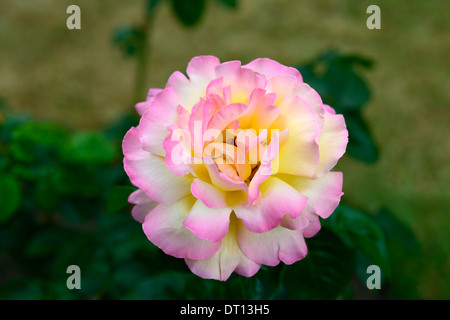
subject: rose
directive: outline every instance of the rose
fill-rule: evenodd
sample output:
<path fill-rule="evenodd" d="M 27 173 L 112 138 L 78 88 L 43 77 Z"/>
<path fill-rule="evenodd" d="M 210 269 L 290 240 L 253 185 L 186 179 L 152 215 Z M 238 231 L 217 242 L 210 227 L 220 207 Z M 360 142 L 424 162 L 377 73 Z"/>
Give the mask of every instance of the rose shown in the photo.
<path fill-rule="evenodd" d="M 184 259 L 193 273 L 201 277 L 225 280 L 234 272 L 247 277 L 254 275 L 262 265 L 275 266 L 281 261 L 289 265 L 305 257 L 308 251 L 303 237 L 312 237 L 320 228 L 319 217 L 326 218 L 336 209 L 342 195 L 342 172 L 329 172 L 344 153 L 348 142 L 348 135 L 343 117 L 323 103 L 316 91 L 304 83 L 298 70 L 284 66 L 270 59 L 257 59 L 244 66 L 238 61 L 221 63 L 215 56 L 200 56 L 192 59 L 187 66 L 187 77 L 179 72 L 173 72 L 164 89 L 150 89 L 146 101 L 137 104 L 136 108 L 141 117 L 139 125 L 130 129 L 123 140 L 124 168 L 132 183 L 140 189 L 130 195 L 129 201 L 135 205 L 132 211 L 133 218 L 142 223 L 147 238 L 167 254 Z"/>

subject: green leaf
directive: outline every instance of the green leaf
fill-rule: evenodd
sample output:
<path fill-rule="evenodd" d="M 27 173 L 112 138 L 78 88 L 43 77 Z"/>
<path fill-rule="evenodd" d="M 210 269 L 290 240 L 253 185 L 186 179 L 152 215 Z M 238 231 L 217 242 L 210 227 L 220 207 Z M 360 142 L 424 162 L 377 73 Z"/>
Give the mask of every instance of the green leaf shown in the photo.
<path fill-rule="evenodd" d="M 261 268 L 256 275 L 250 278 L 241 278 L 249 289 L 251 289 L 248 294 L 249 298 L 257 300 L 270 299 L 278 299 L 280 292 L 280 279 L 283 268 L 283 264 L 275 267 L 271 267 L 261 266 Z"/>
<path fill-rule="evenodd" d="M 338 113 L 342 113 L 361 109 L 367 102 L 370 98 L 370 90 L 363 78 L 358 73 L 355 67 L 360 66 L 368 67 L 372 66 L 372 61 L 367 58 L 356 55 L 343 55 L 335 50 L 328 50 L 307 63 L 297 67 L 304 78 L 304 81 L 313 87 L 321 96 L 324 102 L 335 108 Z"/>
<path fill-rule="evenodd" d="M 390 209 L 384 207 L 379 210 L 375 216 L 375 219 L 383 231 L 386 236 L 386 238 L 400 244 L 411 254 L 417 253 L 420 249 L 420 245 L 415 235 L 411 229 L 393 213 Z"/>
<path fill-rule="evenodd" d="M 146 278 L 140 281 L 134 289 L 130 291 L 128 295 L 126 295 L 125 299 L 150 299 L 154 300 L 177 299 L 181 299 L 184 297 L 184 293 L 187 287 L 188 280 L 195 276 L 192 274 L 173 272 L 166 272 L 161 274 Z"/>
<path fill-rule="evenodd" d="M 373 67 L 374 62 L 370 59 L 369 58 L 358 55 L 349 54 L 349 55 L 340 56 L 339 59 L 341 64 L 342 63 L 354 65 L 356 64 L 362 66 L 366 68 L 370 68 Z"/>
<path fill-rule="evenodd" d="M 129 205 L 128 198 L 131 193 L 136 190 L 136 188 L 131 186 L 114 186 L 109 193 L 106 205 L 106 213 L 110 214 L 111 213 L 116 213 L 118 212 Z"/>
<path fill-rule="evenodd" d="M 43 287 L 42 283 L 34 279 L 28 278 L 16 278 L 7 282 L 1 286 L 0 295 L 0 300 L 39 300 L 44 298 L 42 287 Z"/>
<path fill-rule="evenodd" d="M 18 127 L 29 121 L 29 117 L 21 115 L 8 115 L 10 114 L 6 115 L 6 120 L 2 123 L 0 123 L 0 145 L 3 144 L 7 145 L 10 144 L 13 139 L 13 133 L 16 129 Z"/>
<path fill-rule="evenodd" d="M 175 14 L 182 23 L 186 26 L 192 26 L 196 24 L 200 19 L 204 10 L 205 6 L 205 0 L 172 0 L 172 6 Z"/>
<path fill-rule="evenodd" d="M 370 91 L 363 79 L 353 70 L 349 64 L 339 64 L 331 64 L 323 76 L 323 79 L 327 85 L 327 92 L 333 98 L 332 106 L 336 108 L 339 111 L 348 111 L 360 109 L 370 98 Z"/>
<path fill-rule="evenodd" d="M 116 150 L 113 144 L 102 134 L 95 132 L 80 132 L 73 135 L 72 138 L 68 144 L 63 150 L 63 159 L 70 163 L 93 163 L 102 164 L 111 162 L 116 157 Z"/>
<path fill-rule="evenodd" d="M 307 240 L 308 252 L 307 256 L 303 259 L 290 266 L 285 266 L 281 275 L 281 279 L 282 283 L 290 297 L 294 299 L 335 299 L 342 293 L 349 283 L 354 271 L 355 263 L 355 251 L 350 248 L 333 232 L 327 228 L 323 228 L 317 235 Z"/>
<path fill-rule="evenodd" d="M 20 186 L 17 180 L 13 177 L 9 175 L 6 175 L 0 172 L 0 223 L 8 221 L 18 209 L 20 205 L 21 201 L 21 193 Z"/>
<path fill-rule="evenodd" d="M 217 1 L 233 9 L 236 9 L 238 5 L 238 1 L 236 0 L 219 0 Z"/>
<path fill-rule="evenodd" d="M 35 161 L 46 162 L 53 161 L 57 158 L 60 148 L 66 144 L 69 136 L 68 131 L 63 127 L 55 123 L 41 122 L 27 122 L 15 128 L 13 132 L 11 150 L 12 155 L 16 160 L 29 163 Z"/>
<path fill-rule="evenodd" d="M 347 153 L 353 157 L 359 160 L 369 163 L 375 163 L 378 159 L 378 149 L 373 140 L 367 124 L 359 112 L 346 112 L 344 115 L 345 120 L 349 134 L 349 140 L 347 148 Z"/>
<path fill-rule="evenodd" d="M 68 137 L 68 133 L 67 129 L 55 123 L 47 122 L 28 122 L 16 128 L 13 134 L 14 141 L 28 141 L 34 144 L 45 146 L 59 146 L 63 145 L 66 141 Z"/>
<path fill-rule="evenodd" d="M 136 26 L 130 25 L 118 26 L 114 31 L 112 39 L 113 43 L 119 47 L 126 56 L 133 56 L 138 54 L 143 48 L 145 35 L 142 29 Z"/>
<path fill-rule="evenodd" d="M 25 251 L 25 255 L 30 258 L 38 258 L 51 256 L 60 250 L 64 243 L 64 242 L 68 240 L 68 235 L 67 231 L 62 230 L 54 228 L 49 228 L 45 229 L 42 229 L 42 231 L 32 238 L 30 242 Z"/>
<path fill-rule="evenodd" d="M 330 218 L 324 221 L 326 225 L 337 233 L 345 242 L 361 252 L 369 261 L 379 266 L 382 272 L 389 278 L 391 274 L 391 268 L 386 245 L 386 240 L 382 230 L 373 217 L 364 212 L 357 209 L 341 203 Z"/>

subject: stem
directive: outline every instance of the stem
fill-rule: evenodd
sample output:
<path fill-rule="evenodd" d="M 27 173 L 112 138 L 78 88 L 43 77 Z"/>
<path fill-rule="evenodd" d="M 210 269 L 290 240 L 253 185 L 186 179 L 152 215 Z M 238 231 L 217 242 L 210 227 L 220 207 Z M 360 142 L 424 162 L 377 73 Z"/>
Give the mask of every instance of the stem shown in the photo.
<path fill-rule="evenodd" d="M 154 14 L 149 10 L 145 10 L 144 21 L 141 27 L 142 37 L 142 41 L 140 49 L 138 52 L 137 57 L 135 87 L 134 99 L 134 103 L 145 100 L 146 93 L 147 73 L 148 64 L 148 60 L 150 52 L 150 37 L 152 29 L 153 23 Z"/>

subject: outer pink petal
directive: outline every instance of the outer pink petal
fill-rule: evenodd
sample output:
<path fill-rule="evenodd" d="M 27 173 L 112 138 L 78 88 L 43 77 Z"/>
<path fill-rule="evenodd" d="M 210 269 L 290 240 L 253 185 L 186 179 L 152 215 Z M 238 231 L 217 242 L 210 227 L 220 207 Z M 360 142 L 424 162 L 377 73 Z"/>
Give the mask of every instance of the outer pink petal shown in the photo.
<path fill-rule="evenodd" d="M 163 148 L 163 141 L 169 134 L 167 127 L 175 123 L 176 123 L 178 115 L 177 108 L 182 102 L 178 95 L 173 88 L 167 88 L 157 95 L 149 109 L 145 113 L 141 119 L 139 125 L 141 137 L 141 141 L 143 145 L 143 149 L 145 150 L 161 156 L 165 156 L 165 152 Z"/>
<path fill-rule="evenodd" d="M 258 201 L 252 205 L 248 204 L 234 208 L 237 217 L 241 219 L 246 228 L 253 232 L 266 232 L 278 226 L 282 220 L 284 215 L 287 214 L 294 218 L 299 216 L 307 201 L 307 197 L 301 194 L 289 185 L 278 178 L 270 177 L 260 185 L 260 189 L 262 195 Z"/>
<path fill-rule="evenodd" d="M 339 204 L 342 193 L 342 172 L 329 172 L 320 178 L 314 180 L 296 176 L 280 175 L 279 178 L 287 182 L 297 190 L 308 197 L 308 201 L 301 215 L 293 219 L 286 215 L 281 223 L 283 227 L 291 229 L 303 229 L 303 233 L 305 237 L 310 237 L 314 235 L 319 231 L 321 227 L 319 217 L 326 218 L 331 215 Z"/>
<path fill-rule="evenodd" d="M 320 154 L 319 165 L 313 177 L 319 177 L 325 174 L 331 170 L 342 156 L 345 153 L 348 141 L 348 130 L 347 132 L 345 121 L 342 115 L 325 112 L 322 133 L 319 140 L 319 150 Z"/>
<path fill-rule="evenodd" d="M 129 195 L 128 202 L 136 205 L 132 209 L 131 215 L 134 219 L 142 224 L 144 222 L 146 215 L 158 205 L 158 203 L 150 199 L 141 189 L 138 189 Z"/>
<path fill-rule="evenodd" d="M 327 112 L 334 115 L 335 113 L 336 115 L 336 113 L 335 109 L 328 105 L 324 104 L 323 107 L 325 112 Z"/>
<path fill-rule="evenodd" d="M 309 220 L 309 225 L 304 229 L 302 230 L 304 237 L 309 238 L 315 235 L 321 228 L 321 224 L 318 216 L 317 215 L 313 215 L 311 218 L 310 222 Z"/>
<path fill-rule="evenodd" d="M 231 208 L 209 208 L 201 201 L 198 199 L 183 222 L 183 226 L 190 230 L 199 238 L 215 242 L 219 241 L 227 234 L 229 225 L 229 217 L 231 212 Z"/>
<path fill-rule="evenodd" d="M 195 81 L 199 80 L 204 81 L 209 83 L 211 80 L 216 78 L 216 74 L 215 69 L 220 63 L 220 61 L 217 57 L 213 56 L 198 56 L 193 58 L 192 58 L 187 67 L 187 74 L 192 81 Z"/>
<path fill-rule="evenodd" d="M 282 75 L 286 74 L 294 76 L 298 82 L 303 82 L 302 77 L 300 73 L 297 69 L 290 67 L 285 66 L 271 59 L 267 58 L 259 58 L 252 61 L 246 65 L 244 67 L 263 74 L 268 78 L 275 76 Z"/>
<path fill-rule="evenodd" d="M 189 196 L 180 200 L 174 204 L 168 207 L 160 204 L 147 215 L 143 224 L 143 230 L 150 241 L 160 248 L 167 254 L 180 258 L 202 259 L 206 259 L 214 255 L 220 247 L 220 242 L 213 242 L 206 240 L 197 238 L 193 233 L 182 225 L 183 221 L 196 200 L 194 197 Z"/>
<path fill-rule="evenodd" d="M 141 189 L 154 201 L 168 205 L 173 203 L 190 193 L 190 185 L 193 178 L 183 177 L 178 177 L 167 168 L 164 162 L 164 159 L 149 152 L 142 150 L 139 138 L 139 130 L 136 128 L 131 128 L 127 133 L 123 141 L 124 163 L 124 168 L 132 183 Z"/>
<path fill-rule="evenodd" d="M 163 89 L 153 88 L 151 88 L 148 93 L 146 100 L 146 101 L 138 103 L 135 106 L 136 110 L 140 116 L 144 116 L 142 115 L 150 108 L 151 104 L 155 98 L 159 93 L 163 91 Z"/>
<path fill-rule="evenodd" d="M 205 96 L 207 86 L 212 80 L 216 78 L 215 73 L 215 67 L 221 63 L 218 58 L 211 56 L 199 56 L 194 58 L 188 63 L 187 70 L 188 79 L 180 72 L 174 72 L 169 79 L 165 87 L 173 87 L 183 101 L 186 109 L 190 111 L 193 105 L 198 102 L 200 98 Z"/>
<path fill-rule="evenodd" d="M 312 88 L 309 85 L 305 83 L 301 83 L 296 86 L 295 90 L 295 94 L 299 96 L 302 99 L 306 101 L 313 108 L 317 115 L 321 117 L 323 116 L 324 112 L 324 108 L 322 100 L 319 94 Z"/>
<path fill-rule="evenodd" d="M 251 232 L 241 225 L 238 230 L 238 240 L 239 246 L 243 252 L 248 258 L 257 263 L 271 266 L 275 266 L 281 261 L 287 264 L 291 264 L 305 257 L 307 253 L 307 248 L 301 230 L 290 230 L 279 226 L 267 232 L 261 233 L 255 233 Z"/>
<path fill-rule="evenodd" d="M 213 256 L 204 260 L 185 259 L 186 263 L 193 273 L 205 279 L 214 279 L 223 281 L 227 280 L 233 271 L 243 276 L 250 277 L 254 275 L 260 268 L 260 264 L 256 263 L 245 256 L 239 247 L 237 240 L 237 229 L 239 223 L 235 217 L 231 216 L 229 232 L 222 240 L 222 245 L 218 252 Z"/>

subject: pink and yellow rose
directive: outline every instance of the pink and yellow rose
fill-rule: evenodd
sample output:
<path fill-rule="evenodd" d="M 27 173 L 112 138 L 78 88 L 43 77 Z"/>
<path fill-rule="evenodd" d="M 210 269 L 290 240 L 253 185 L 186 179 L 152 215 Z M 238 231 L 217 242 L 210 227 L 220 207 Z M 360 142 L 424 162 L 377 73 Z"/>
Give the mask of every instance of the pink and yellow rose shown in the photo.
<path fill-rule="evenodd" d="M 200 56 L 192 59 L 187 66 L 187 76 L 177 71 L 171 75 L 164 89 L 150 89 L 146 101 L 136 104 L 136 110 L 141 116 L 139 125 L 130 129 L 123 140 L 124 168 L 132 183 L 140 189 L 130 195 L 129 200 L 134 205 L 132 216 L 141 223 L 147 238 L 167 254 L 184 259 L 191 271 L 200 277 L 225 280 L 234 272 L 247 277 L 253 276 L 263 265 L 274 266 L 282 262 L 291 264 L 305 257 L 308 249 L 303 238 L 312 236 L 320 230 L 319 217 L 328 218 L 339 204 L 342 193 L 342 172 L 330 172 L 345 151 L 348 137 L 344 118 L 323 102 L 317 92 L 304 82 L 298 70 L 266 58 L 254 60 L 243 67 L 239 61 L 220 62 L 215 56 Z"/>

